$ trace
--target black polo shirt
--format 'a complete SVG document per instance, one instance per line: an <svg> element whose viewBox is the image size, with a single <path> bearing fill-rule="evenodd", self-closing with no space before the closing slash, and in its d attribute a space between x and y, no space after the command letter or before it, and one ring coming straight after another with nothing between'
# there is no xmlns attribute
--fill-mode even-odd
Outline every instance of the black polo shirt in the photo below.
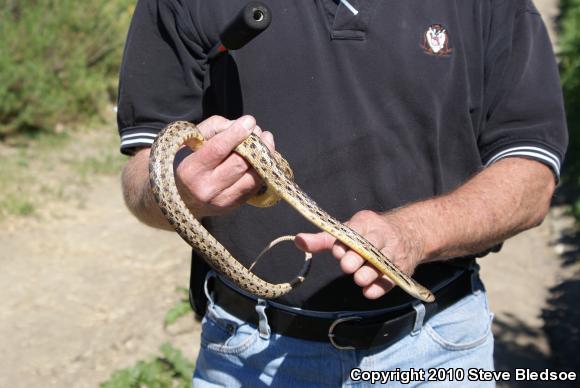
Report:
<svg viewBox="0 0 580 388"><path fill-rule="evenodd" d="M272 26L243 48L212 62L207 54L219 43L219 34L246 2L241 0L139 0L128 36L120 80L118 123L121 137L121 151L128 154L137 147L149 146L160 129L173 120L200 121L214 113L234 117L252 113L261 127L274 133L277 149L287 158L295 172L297 183L330 213L344 221L360 210L386 211L405 204L449 192L490 163L506 157L516 156L534 159L546 164L558 176L567 141L562 101L556 65L547 33L538 13L530 1L486 0L360 0L266 1L273 14ZM207 227L243 264L249 264L265 244L279 235L316 230L287 205L281 204L266 210L244 206L230 215L206 220ZM307 282L280 301L293 305L320 310L368 309L382 307L406 297L398 290L377 301L366 300L350 277L342 274L336 261L328 254L316 255ZM274 282L292 279L302 263L302 255L286 247L278 248L257 269L258 274ZM416 278L429 287L449 275L450 264L435 263L418 267Z"/></svg>

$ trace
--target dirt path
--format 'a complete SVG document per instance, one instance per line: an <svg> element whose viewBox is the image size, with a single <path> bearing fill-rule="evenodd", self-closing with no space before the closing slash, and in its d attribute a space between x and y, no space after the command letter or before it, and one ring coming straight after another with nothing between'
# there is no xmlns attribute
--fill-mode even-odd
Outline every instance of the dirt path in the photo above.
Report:
<svg viewBox="0 0 580 388"><path fill-rule="evenodd" d="M123 206L117 177L108 177L94 183L84 208L69 208L67 203L48 204L52 214L57 216L11 220L0 224L0 333L3 351L0 357L0 387L95 387L117 369L128 366L157 352L161 343L170 342L181 349L188 358L194 358L198 344L198 324L186 318L168 332L162 328L163 315L180 296L175 290L176 285L186 286L189 272L189 248L172 233L157 231L139 224ZM496 313L494 329L497 337L496 356L498 369L510 369L521 366L539 369L550 367L578 367L565 362L578 343L578 314L570 314L579 294L576 265L563 266L562 254L568 258L575 247L558 242L570 223L556 208L544 225L508 241L502 252L481 260L483 275L488 287L491 307ZM537 1L540 11L554 15L554 1ZM558 297L563 290L565 298Z"/></svg>
<svg viewBox="0 0 580 388"><path fill-rule="evenodd" d="M189 357L193 358L196 339L193 323L172 329L173 334L165 332L162 327L163 315L180 296L175 290L176 285L186 286L188 275L188 249L175 234L151 229L139 224L124 208L117 178L106 178L94 185L85 209L68 210L61 204L51 212L62 211L62 218L47 221L21 220L0 225L0 336L4 350L0 361L0 387L28 387L41 385L51 387L94 387L118 367L125 367L157 351L162 342L169 341L181 347Z"/></svg>

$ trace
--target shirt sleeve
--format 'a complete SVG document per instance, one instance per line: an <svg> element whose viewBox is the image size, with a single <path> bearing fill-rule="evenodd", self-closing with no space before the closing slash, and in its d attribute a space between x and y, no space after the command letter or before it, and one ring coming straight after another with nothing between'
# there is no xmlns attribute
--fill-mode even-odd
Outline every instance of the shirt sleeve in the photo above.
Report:
<svg viewBox="0 0 580 388"><path fill-rule="evenodd" d="M117 120L121 143L120 148L122 153L130 154L137 148L150 146L161 129L171 122L179 120L199 121L203 114L202 102L206 55L195 28L193 20L195 15L178 0L140 0L136 6L126 42L120 74L119 86Z"/></svg>
<svg viewBox="0 0 580 388"><path fill-rule="evenodd" d="M557 66L548 34L539 14L531 2L526 1L523 8L512 13L496 10L492 24L486 59L485 121L479 136L478 142L483 164L487 166L506 157L521 157L536 160L550 167L558 180L568 140L562 95Z"/></svg>

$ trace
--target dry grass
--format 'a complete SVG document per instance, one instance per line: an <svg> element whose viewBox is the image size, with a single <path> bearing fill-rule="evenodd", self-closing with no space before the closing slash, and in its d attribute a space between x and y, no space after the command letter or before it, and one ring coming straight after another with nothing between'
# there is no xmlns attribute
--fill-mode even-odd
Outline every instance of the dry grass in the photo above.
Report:
<svg viewBox="0 0 580 388"><path fill-rule="evenodd" d="M14 216L42 216L47 208L47 203L66 202L68 206L83 207L92 180L98 176L119 174L125 158L118 151L118 137L115 127L113 115L109 115L104 123L93 124L90 128L64 128L60 134L42 134L35 136L24 136L10 140L10 144L0 144L0 218L0 222Z"/></svg>

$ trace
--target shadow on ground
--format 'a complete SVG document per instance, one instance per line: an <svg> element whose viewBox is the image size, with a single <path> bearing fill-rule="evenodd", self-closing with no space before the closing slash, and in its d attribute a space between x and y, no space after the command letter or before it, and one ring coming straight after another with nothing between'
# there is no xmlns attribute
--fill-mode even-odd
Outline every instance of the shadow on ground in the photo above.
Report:
<svg viewBox="0 0 580 388"><path fill-rule="evenodd" d="M562 265L568 274L560 284L550 289L550 296L547 302L548 307L543 310L542 317L545 323L544 327L552 353L553 360L558 369L580 371L580 357L578 357L578 349L580 349L580 313L578 306L580 299L580 230L566 229L557 243L563 246L564 250L561 255Z"/></svg>
<svg viewBox="0 0 580 388"><path fill-rule="evenodd" d="M572 229L566 229L554 244L563 247L560 257L563 276L561 282L550 290L546 305L541 314L544 324L541 331L532 327L515 316L508 314L494 320L496 370L505 370L513 372L516 368L528 368L532 370L542 371L547 368L553 371L573 371L580 375L580 358L577 353L580 348L580 312L578 306L580 299L580 231ZM498 385L506 387L526 387L532 385L547 387L578 386L578 380L567 384L560 382L544 382L533 384L523 381L514 381ZM547 339L547 352L542 349L542 342L544 347Z"/></svg>
<svg viewBox="0 0 580 388"><path fill-rule="evenodd" d="M531 327L523 321L515 316L507 313L504 318L497 318L494 320L495 348L495 366L496 370L503 370L512 371L516 368L528 368L536 370L546 367L550 362L550 358L535 344L535 340L539 341L542 335L537 329ZM520 339L526 338L525 343Z"/></svg>

